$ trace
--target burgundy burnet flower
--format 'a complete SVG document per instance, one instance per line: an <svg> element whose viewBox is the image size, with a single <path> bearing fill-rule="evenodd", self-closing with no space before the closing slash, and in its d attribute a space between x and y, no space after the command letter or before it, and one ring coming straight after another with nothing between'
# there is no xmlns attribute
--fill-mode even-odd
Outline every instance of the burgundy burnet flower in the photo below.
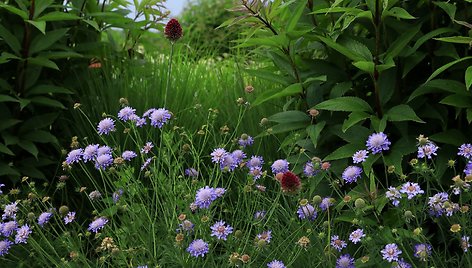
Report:
<svg viewBox="0 0 472 268"><path fill-rule="evenodd" d="M284 173L280 181L281 187L284 192L291 193L297 192L301 187L301 181L299 177L293 173L289 171L288 171Z"/></svg>
<svg viewBox="0 0 472 268"><path fill-rule="evenodd" d="M168 39L172 42L174 42L181 38L182 36L183 35L181 26L177 19L171 19L166 25L164 33L167 39Z"/></svg>

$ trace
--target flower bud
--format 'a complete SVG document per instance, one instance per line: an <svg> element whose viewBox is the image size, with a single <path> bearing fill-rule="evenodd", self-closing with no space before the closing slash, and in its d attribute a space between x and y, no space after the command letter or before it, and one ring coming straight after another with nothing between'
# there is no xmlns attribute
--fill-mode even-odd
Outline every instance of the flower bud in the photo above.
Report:
<svg viewBox="0 0 472 268"><path fill-rule="evenodd" d="M365 207L366 203L364 200L365 199L359 198L356 199L354 204L357 209L361 209Z"/></svg>

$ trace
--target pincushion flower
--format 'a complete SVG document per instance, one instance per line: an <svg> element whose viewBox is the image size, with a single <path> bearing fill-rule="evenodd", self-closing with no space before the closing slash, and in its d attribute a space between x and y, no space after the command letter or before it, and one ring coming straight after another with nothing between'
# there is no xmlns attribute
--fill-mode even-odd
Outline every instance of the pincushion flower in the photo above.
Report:
<svg viewBox="0 0 472 268"><path fill-rule="evenodd" d="M187 168L185 171L185 175L187 175L187 176L195 178L198 177L199 173L196 169L192 168Z"/></svg>
<svg viewBox="0 0 472 268"><path fill-rule="evenodd" d="M311 177L315 175L320 171L318 170L316 170L312 161L308 161L305 165L303 171L304 175L308 177Z"/></svg>
<svg viewBox="0 0 472 268"><path fill-rule="evenodd" d="M340 252L341 252L341 250L347 246L346 242L345 241L340 239L338 235L333 235L331 238L331 246L332 246Z"/></svg>
<svg viewBox="0 0 472 268"><path fill-rule="evenodd" d="M314 207L310 204L307 204L303 206L299 206L297 213L300 219L307 219L311 221L313 221L316 219L317 215L317 213Z"/></svg>
<svg viewBox="0 0 472 268"><path fill-rule="evenodd" d="M417 157L420 158L425 158L432 159L433 154L435 157L436 155L436 151L440 148L430 141L428 144L421 146L418 147Z"/></svg>
<svg viewBox="0 0 472 268"><path fill-rule="evenodd" d="M216 148L218 149L214 149L214 151L210 154L212 157L212 162L217 163L222 163L224 159L225 156L228 155L227 151L223 148Z"/></svg>
<svg viewBox="0 0 472 268"><path fill-rule="evenodd" d="M254 179L254 181L258 180L262 175L263 171L262 173L262 168L260 167L251 167L249 171L249 175Z"/></svg>
<svg viewBox="0 0 472 268"><path fill-rule="evenodd" d="M398 206L400 201L398 200L401 199L401 194L399 190L394 187L390 186L392 187L389 187L387 192L386 193L386 197L391 201L394 206Z"/></svg>
<svg viewBox="0 0 472 268"><path fill-rule="evenodd" d="M26 224L17 229L17 233L15 237L15 243L18 244L22 243L26 244L29 236L32 232L29 226Z"/></svg>
<svg viewBox="0 0 472 268"><path fill-rule="evenodd" d="M177 19L172 18L166 25L165 28L164 33L167 39L168 39L172 42L175 42L181 38L183 34L181 25L180 24Z"/></svg>
<svg viewBox="0 0 472 268"><path fill-rule="evenodd" d="M392 244L387 244L381 251L383 259L388 261L389 262L398 261L398 258L399 256L402 252L395 243L390 243Z"/></svg>
<svg viewBox="0 0 472 268"><path fill-rule="evenodd" d="M233 156L232 154L226 154L223 158L221 162L220 161L220 166L221 170L232 171L238 166L238 162L237 161Z"/></svg>
<svg viewBox="0 0 472 268"><path fill-rule="evenodd" d="M366 150L359 150L352 156L353 162L354 164L365 162L368 156L368 151Z"/></svg>
<svg viewBox="0 0 472 268"><path fill-rule="evenodd" d="M43 212L38 218L38 224L42 227L44 227L45 224L48 223L53 214L50 212Z"/></svg>
<svg viewBox="0 0 472 268"><path fill-rule="evenodd" d="M472 158L472 144L462 144L459 148L458 156L462 156L468 159Z"/></svg>
<svg viewBox="0 0 472 268"><path fill-rule="evenodd" d="M96 156L98 152L99 146L100 148L99 144L91 144L87 146L86 146L84 150L83 149L83 153L82 157L84 162L87 162L94 159Z"/></svg>
<svg viewBox="0 0 472 268"><path fill-rule="evenodd" d="M421 194L425 193L424 192L417 183L414 183L408 182L404 184L400 190L401 193L407 194L407 198L410 199L411 199L417 195Z"/></svg>
<svg viewBox="0 0 472 268"><path fill-rule="evenodd" d="M266 267L271 268L286 268L286 267L282 261L276 260L274 260L266 265L268 266Z"/></svg>
<svg viewBox="0 0 472 268"><path fill-rule="evenodd" d="M427 244L416 244L414 247L414 256L422 261L426 261L427 258L431 255L432 247L431 245Z"/></svg>
<svg viewBox="0 0 472 268"><path fill-rule="evenodd" d="M323 198L319 206L320 206L320 208L324 211L328 209L329 207L333 205L333 202L331 198L330 197L327 197Z"/></svg>
<svg viewBox="0 0 472 268"><path fill-rule="evenodd" d="M258 241L261 240L265 241L267 244L270 243L272 237L271 234L271 230L267 230L269 231L265 231L257 235L256 238Z"/></svg>
<svg viewBox="0 0 472 268"><path fill-rule="evenodd" d="M232 227L229 225L225 225L225 222L223 221L218 221L220 222L216 222L211 228L212 231L211 236L216 236L218 239L227 240L227 236L233 232L233 227Z"/></svg>
<svg viewBox="0 0 472 268"><path fill-rule="evenodd" d="M68 214L63 218L64 222L66 225L70 223L75 220L75 218L76 212L68 212Z"/></svg>
<svg viewBox="0 0 472 268"><path fill-rule="evenodd" d="M288 171L289 171L289 163L287 160L283 159L279 159L275 161L274 162L271 167L272 171L272 172L275 176L277 173L284 173Z"/></svg>
<svg viewBox="0 0 472 268"><path fill-rule="evenodd" d="M88 229L90 231L96 233L101 229L103 229L106 223L107 225L108 221L109 220L103 217L99 217L99 218L90 223Z"/></svg>
<svg viewBox="0 0 472 268"><path fill-rule="evenodd" d="M204 255L208 253L209 250L208 243L207 243L201 239L197 239L193 241L192 241L187 249L187 253L188 252L194 257L200 257L198 256L204 257Z"/></svg>
<svg viewBox="0 0 472 268"><path fill-rule="evenodd" d="M291 193L297 192L301 187L301 182L299 177L293 173L289 171L286 171L288 172L283 173L282 179L280 181L281 187L284 192Z"/></svg>
<svg viewBox="0 0 472 268"><path fill-rule="evenodd" d="M344 254L339 257L336 262L336 268L355 268L354 262L354 258L351 257L350 254Z"/></svg>
<svg viewBox="0 0 472 268"><path fill-rule="evenodd" d="M460 245L462 249L464 252L468 252L468 248L471 246L469 242L470 237L468 236L462 236L461 239Z"/></svg>
<svg viewBox="0 0 472 268"><path fill-rule="evenodd" d="M79 148L77 149L75 149L69 152L66 158L66 163L70 165L72 164L80 161L83 155L83 149Z"/></svg>
<svg viewBox="0 0 472 268"><path fill-rule="evenodd" d="M134 151L127 150L122 153L122 158L127 161L129 161L134 158L138 156L137 155Z"/></svg>
<svg viewBox="0 0 472 268"><path fill-rule="evenodd" d="M195 205L200 208L204 209L208 209L213 201L218 197L214 189L215 188L209 188L211 187L207 186L204 188L200 188L196 194L195 201Z"/></svg>
<svg viewBox="0 0 472 268"><path fill-rule="evenodd" d="M1 240L0 243L0 256L4 256L4 255L8 254L8 252L10 248L13 243L6 239L5 240Z"/></svg>
<svg viewBox="0 0 472 268"><path fill-rule="evenodd" d="M18 223L14 220L6 222L5 222L0 225L1 232L3 236L8 237L12 235L14 231L16 231L18 227Z"/></svg>
<svg viewBox="0 0 472 268"><path fill-rule="evenodd" d="M135 109L131 107L127 106L123 108L118 112L118 118L123 121L127 121L133 119L131 118L136 118L134 117L135 115L136 109Z"/></svg>
<svg viewBox="0 0 472 268"><path fill-rule="evenodd" d="M109 166L113 164L113 157L109 154L102 154L104 155L97 156L97 157L95 160L95 168L99 170L104 170Z"/></svg>
<svg viewBox="0 0 472 268"><path fill-rule="evenodd" d="M239 140L238 139L238 144L244 148L253 144L254 140L252 137L246 134L242 134Z"/></svg>
<svg viewBox="0 0 472 268"><path fill-rule="evenodd" d="M369 136L369 137L366 143L367 148L374 154L380 153L380 152L384 151L389 150L389 145L391 145L391 143L383 132L378 132L380 133L375 133Z"/></svg>
<svg viewBox="0 0 472 268"><path fill-rule="evenodd" d="M346 180L346 183L352 183L357 181L357 179L361 177L362 172L362 168L361 168L357 166L348 166L344 171L342 174L342 177L345 182Z"/></svg>
<svg viewBox="0 0 472 268"><path fill-rule="evenodd" d="M350 234L349 239L352 243L356 244L361 241L362 238L366 236L363 231L363 229L357 229Z"/></svg>
<svg viewBox="0 0 472 268"><path fill-rule="evenodd" d="M98 125L97 128L99 135L108 134L116 130L115 127L115 122L113 119L109 118L104 118L106 119L101 120Z"/></svg>
<svg viewBox="0 0 472 268"><path fill-rule="evenodd" d="M151 125L155 127L162 128L165 123L171 118L171 113L167 110L163 108L160 108L151 113L149 117L151 121Z"/></svg>
<svg viewBox="0 0 472 268"><path fill-rule="evenodd" d="M3 221L4 220L9 218L14 219L16 219L16 214L18 211L18 201L16 201L9 204L5 205L4 212L2 216Z"/></svg>
<svg viewBox="0 0 472 268"><path fill-rule="evenodd" d="M263 156L255 156L253 155L247 162L246 164L249 168L254 167L262 167L264 161L262 157Z"/></svg>

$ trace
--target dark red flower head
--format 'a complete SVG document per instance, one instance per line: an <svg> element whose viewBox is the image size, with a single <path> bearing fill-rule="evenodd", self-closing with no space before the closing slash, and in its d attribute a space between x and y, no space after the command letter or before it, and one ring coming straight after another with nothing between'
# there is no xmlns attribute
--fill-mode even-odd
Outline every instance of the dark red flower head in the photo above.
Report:
<svg viewBox="0 0 472 268"><path fill-rule="evenodd" d="M281 187L284 192L293 193L298 191L301 187L301 182L299 177L293 173L289 171L284 173L280 181Z"/></svg>
<svg viewBox="0 0 472 268"><path fill-rule="evenodd" d="M182 36L183 35L181 26L177 19L171 19L166 25L164 33L166 37L167 38L171 41L174 42L181 38Z"/></svg>

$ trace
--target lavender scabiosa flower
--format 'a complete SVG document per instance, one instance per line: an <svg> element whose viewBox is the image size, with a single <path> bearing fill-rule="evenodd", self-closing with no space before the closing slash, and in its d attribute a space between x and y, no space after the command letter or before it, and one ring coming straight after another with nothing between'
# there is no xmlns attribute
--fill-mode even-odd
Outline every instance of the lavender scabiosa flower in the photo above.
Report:
<svg viewBox="0 0 472 268"><path fill-rule="evenodd" d="M108 221L109 220L103 217L99 217L99 218L90 223L88 229L90 231L96 233L101 229L103 229L106 223L107 225Z"/></svg>
<svg viewBox="0 0 472 268"><path fill-rule="evenodd" d="M336 262L336 268L355 268L354 262L354 258L351 257L350 254L344 254L339 257Z"/></svg>
<svg viewBox="0 0 472 268"><path fill-rule="evenodd" d="M353 163L357 164L360 163L365 162L368 156L368 151L366 150L359 150L352 156L353 162Z"/></svg>
<svg viewBox="0 0 472 268"><path fill-rule="evenodd" d="M211 187L207 186L204 188L200 188L196 194L195 203L199 208L204 208L208 209L211 204L217 197L217 195L214 189L215 188L209 188Z"/></svg>
<svg viewBox="0 0 472 268"><path fill-rule="evenodd" d="M141 127L147 124L147 122L145 118L137 118L135 122L136 122L136 126L139 127Z"/></svg>
<svg viewBox="0 0 472 268"><path fill-rule="evenodd" d="M435 157L436 155L436 151L440 148L430 141L428 144L421 146L418 147L417 157L420 158L425 158L432 159L433 154Z"/></svg>
<svg viewBox="0 0 472 268"><path fill-rule="evenodd" d="M236 150L231 153L231 154L233 158L236 162L238 166L246 157L247 157L245 153L241 150Z"/></svg>
<svg viewBox="0 0 472 268"><path fill-rule="evenodd" d="M18 200L7 205L5 205L4 212L2 216L3 221L4 220L9 218L12 219L16 219L16 214L18 211L18 206L17 208L18 202Z"/></svg>
<svg viewBox="0 0 472 268"><path fill-rule="evenodd" d="M305 165L303 171L304 175L308 177L311 177L316 175L319 171L319 169L315 169L315 167L312 161L308 161Z"/></svg>
<svg viewBox="0 0 472 268"><path fill-rule="evenodd" d="M238 139L238 144L244 148L247 146L249 146L253 144L254 140L252 137L246 134L242 134L239 140Z"/></svg>
<svg viewBox="0 0 472 268"><path fill-rule="evenodd" d="M154 146L152 142L147 142L140 151L142 154L146 154L150 152Z"/></svg>
<svg viewBox="0 0 472 268"><path fill-rule="evenodd" d="M267 267L270 268L286 268L286 267L282 261L276 260L274 260L267 264Z"/></svg>
<svg viewBox="0 0 472 268"><path fill-rule="evenodd" d="M152 108L148 109L148 110L144 112L142 117L146 117L150 118L150 116L154 111L158 111L157 110L156 108Z"/></svg>
<svg viewBox="0 0 472 268"><path fill-rule="evenodd" d="M394 206L398 206L399 204L399 199L401 199L401 194L399 190L394 187L390 186L392 187L389 187L387 192L386 193L386 197L391 201Z"/></svg>
<svg viewBox="0 0 472 268"><path fill-rule="evenodd" d="M101 120L98 125L97 128L99 135L108 134L115 131L115 122L113 119L109 118L104 118L106 119Z"/></svg>
<svg viewBox="0 0 472 268"><path fill-rule="evenodd" d="M255 156L253 155L247 162L247 164L248 168L255 167L262 167L263 163L264 165L264 161L262 157L263 156Z"/></svg>
<svg viewBox="0 0 472 268"><path fill-rule="evenodd" d="M197 239L193 241L192 241L187 249L187 253L188 252L194 257L200 257L198 256L204 257L204 255L208 253L209 249L208 243L201 239Z"/></svg>
<svg viewBox="0 0 472 268"><path fill-rule="evenodd" d="M393 264L392 268L412 268L412 265L408 263L403 259L396 261L396 264Z"/></svg>
<svg viewBox="0 0 472 268"><path fill-rule="evenodd" d="M220 162L220 166L221 170L232 171L236 168L238 164L237 162L231 154L227 154L222 158L224 159Z"/></svg>
<svg viewBox="0 0 472 268"><path fill-rule="evenodd" d="M42 227L44 227L45 224L48 223L53 214L50 212L43 212L38 218L38 224Z"/></svg>
<svg viewBox="0 0 472 268"><path fill-rule="evenodd" d="M233 232L233 227L232 227L229 225L225 225L225 222L223 221L218 221L220 222L216 222L213 226L210 227L212 231L211 236L216 236L218 239L227 240L227 236Z"/></svg>
<svg viewBox="0 0 472 268"><path fill-rule="evenodd" d="M103 146L98 147L97 151L96 152L96 157L98 157L102 155L111 155L113 150L112 149L111 147L105 145Z"/></svg>
<svg viewBox="0 0 472 268"><path fill-rule="evenodd" d="M467 163L465 168L463 172L464 172L466 176L472 175L472 161L471 161Z"/></svg>
<svg viewBox="0 0 472 268"><path fill-rule="evenodd" d="M461 156L466 157L464 158L468 159L472 158L472 144L468 144L470 143L466 144L462 144L459 148L459 150L458 155Z"/></svg>
<svg viewBox="0 0 472 268"><path fill-rule="evenodd" d="M432 247L431 245L427 244L416 244L414 247L414 255L415 257L420 259L420 261L426 261L427 258L431 255Z"/></svg>
<svg viewBox="0 0 472 268"><path fill-rule="evenodd" d="M159 108L151 113L149 117L151 121L151 125L155 127L162 128L165 123L171 118L171 113L167 110L163 108Z"/></svg>
<svg viewBox="0 0 472 268"><path fill-rule="evenodd" d="M134 158L138 156L137 155L134 151L127 150L122 153L122 158L127 161L129 161Z"/></svg>
<svg viewBox="0 0 472 268"><path fill-rule="evenodd" d="M266 211L264 210L260 211L256 211L254 215L254 219L258 220L262 220L266 215Z"/></svg>
<svg viewBox="0 0 472 268"><path fill-rule="evenodd" d="M119 189L112 194L112 198L114 203L117 203L121 197L123 193L123 190L121 189Z"/></svg>
<svg viewBox="0 0 472 268"><path fill-rule="evenodd" d="M118 118L123 121L127 121L131 119L133 116L133 115L135 116L136 109L135 109L131 107L127 106L123 108L118 112Z"/></svg>
<svg viewBox="0 0 472 268"><path fill-rule="evenodd" d="M390 243L392 244L387 244L381 251L381 252L383 259L388 261L389 262L398 261L398 258L399 256L402 252L395 243Z"/></svg>
<svg viewBox="0 0 472 268"><path fill-rule="evenodd" d="M189 232L193 231L194 227L194 224L189 220L185 220L180 224L179 225L180 229L176 229L179 231L182 230L188 232Z"/></svg>
<svg viewBox="0 0 472 268"><path fill-rule="evenodd" d="M468 252L468 248L471 246L469 242L470 237L468 236L462 236L461 238L460 245L463 251L464 252Z"/></svg>
<svg viewBox="0 0 472 268"><path fill-rule="evenodd" d="M75 219L76 212L68 212L68 214L63 218L64 222L66 225L74 221Z"/></svg>
<svg viewBox="0 0 472 268"><path fill-rule="evenodd" d="M219 188L214 188L215 193L217 198L221 197L222 196L223 196L226 191L226 189L221 187L217 187Z"/></svg>
<svg viewBox="0 0 472 268"><path fill-rule="evenodd" d="M333 235L331 238L331 246L332 246L340 252L341 252L341 250L347 246L347 243L343 240L340 239L338 235Z"/></svg>
<svg viewBox="0 0 472 268"><path fill-rule="evenodd" d="M378 132L380 133L375 133L369 136L369 137L366 143L367 148L374 154L380 153L380 152L388 150L391 143L383 132Z"/></svg>
<svg viewBox="0 0 472 268"><path fill-rule="evenodd" d="M410 199L411 199L417 195L421 194L425 193L424 192L417 183L406 182L401 188L400 191L402 193L407 194L407 198Z"/></svg>
<svg viewBox="0 0 472 268"><path fill-rule="evenodd" d="M257 235L256 237L258 241L262 240L266 242L265 243L269 244L272 237L271 234L271 230L267 230L269 231L265 231Z"/></svg>
<svg viewBox="0 0 472 268"><path fill-rule="evenodd" d="M29 236L32 232L29 226L26 224L17 229L17 233L15 237L15 243L18 244L22 243L27 244L27 240Z"/></svg>
<svg viewBox="0 0 472 268"><path fill-rule="evenodd" d="M109 154L105 154L98 156L95 160L95 168L99 170L104 170L109 166L113 164L113 157Z"/></svg>
<svg viewBox="0 0 472 268"><path fill-rule="evenodd" d="M317 215L317 213L314 207L310 204L307 204L303 206L299 206L298 210L297 211L298 217L303 220L303 219L307 219L311 221L313 221L316 219Z"/></svg>
<svg viewBox="0 0 472 268"><path fill-rule="evenodd" d="M84 150L83 149L83 153L82 157L84 162L87 162L94 159L96 156L98 152L98 150L100 146L97 144L91 144L87 146L86 146Z"/></svg>
<svg viewBox="0 0 472 268"><path fill-rule="evenodd" d="M218 149L214 149L214 151L210 154L212 157L212 162L217 163L222 163L224 160L225 156L229 155L228 154L227 151L223 148L216 148Z"/></svg>
<svg viewBox="0 0 472 268"><path fill-rule="evenodd" d="M66 163L70 165L74 163L76 163L80 161L83 155L83 149L79 148L80 149L75 149L69 152L66 158Z"/></svg>
<svg viewBox="0 0 472 268"><path fill-rule="evenodd" d="M253 181L257 181L261 176L263 172L262 171L262 167L257 166L255 167L251 167L249 170L249 175L255 180Z"/></svg>
<svg viewBox="0 0 472 268"><path fill-rule="evenodd" d="M363 229L357 229L350 234L349 239L352 243L356 244L361 241L362 238L366 236L363 231Z"/></svg>
<svg viewBox="0 0 472 268"><path fill-rule="evenodd" d="M8 252L10 248L13 243L11 242L8 239L2 240L0 242L0 256L6 256L4 255L8 254Z"/></svg>
<svg viewBox="0 0 472 268"><path fill-rule="evenodd" d="M147 159L146 160L143 164L140 169L142 171L146 169L150 164L153 158L151 157Z"/></svg>
<svg viewBox="0 0 472 268"><path fill-rule="evenodd" d="M357 181L357 179L361 177L362 172L362 168L361 168L357 166L348 166L344 171L342 174L342 178L348 183L352 183Z"/></svg>
<svg viewBox="0 0 472 268"><path fill-rule="evenodd" d="M323 198L319 206L320 206L320 208L324 211L326 211L329 207L333 205L332 199L330 197L326 197L324 198Z"/></svg>
<svg viewBox="0 0 472 268"><path fill-rule="evenodd" d="M278 173L284 173L289 171L289 163L287 160L283 159L281 159L274 161L274 162L271 166L272 172L275 176Z"/></svg>
<svg viewBox="0 0 472 268"><path fill-rule="evenodd" d="M447 193L443 192L440 192L431 197L429 197L428 206L429 204L430 214L437 217L438 217L447 211L444 208L444 204L449 201L449 197Z"/></svg>
<svg viewBox="0 0 472 268"><path fill-rule="evenodd" d="M2 235L6 237L10 237L13 233L13 232L17 230L18 226L17 222L14 220L6 222L5 222L1 224L1 231Z"/></svg>
<svg viewBox="0 0 472 268"><path fill-rule="evenodd" d="M195 178L198 177L199 173L196 169L192 168L189 168L185 170L185 175L187 175L187 176Z"/></svg>
<svg viewBox="0 0 472 268"><path fill-rule="evenodd" d="M99 191L95 190L95 191L90 192L89 196L90 200L95 201L101 198L102 196L102 195Z"/></svg>

